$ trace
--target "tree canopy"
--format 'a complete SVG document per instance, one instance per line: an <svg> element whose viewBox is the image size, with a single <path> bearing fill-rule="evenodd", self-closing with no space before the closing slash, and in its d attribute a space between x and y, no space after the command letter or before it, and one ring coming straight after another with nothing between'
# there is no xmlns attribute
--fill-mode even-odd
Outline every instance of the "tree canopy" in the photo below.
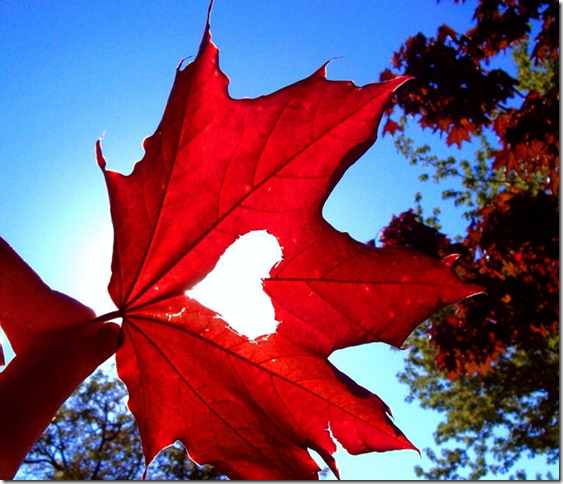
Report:
<svg viewBox="0 0 563 484"><path fill-rule="evenodd" d="M19 472L18 477L48 480L140 480L145 469L141 444L136 423L126 406L127 393L124 384L108 371L98 370L87 380L81 384L58 413L52 423L32 448ZM194 463L179 443L160 453L148 469L147 480L211 480L225 478L208 465L199 466Z"/></svg>
<svg viewBox="0 0 563 484"><path fill-rule="evenodd" d="M432 39L419 34L409 38L393 57L393 68L381 73L384 80L399 73L416 76L416 81L397 94L395 108L390 111L385 131L394 134L397 148L414 164L428 169L420 179L446 183L442 196L461 208L468 223L466 233L453 239L440 232L439 209L426 218L417 197L417 208L395 217L381 235L383 246L409 245L437 259L458 253L457 270L465 280L483 287L485 293L466 300L434 316L408 340L412 347L400 378L412 388L411 400L418 399L422 406L443 412L445 419L435 431L435 440L443 451L425 450L434 467L428 470L418 467L417 474L430 479L473 479L512 472L512 477L527 478L526 473L515 464L521 456L544 456L550 464L559 459L559 83L558 2L552 1L480 0L474 13L475 27L461 34L444 25ZM406 117L392 119L399 110L413 118L420 126L445 134L447 145L470 143L477 146L473 160L437 157L428 145L419 146L409 137ZM492 68L499 53L509 50L519 75L515 79L506 69Z"/></svg>

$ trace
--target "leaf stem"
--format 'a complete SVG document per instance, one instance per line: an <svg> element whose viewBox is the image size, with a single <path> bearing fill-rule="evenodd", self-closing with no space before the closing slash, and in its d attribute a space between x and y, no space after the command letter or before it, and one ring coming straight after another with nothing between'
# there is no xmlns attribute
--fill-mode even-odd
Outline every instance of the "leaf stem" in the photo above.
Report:
<svg viewBox="0 0 563 484"><path fill-rule="evenodd" d="M116 310L97 317L90 322L102 322L117 318L122 318L124 315L122 311L120 310Z"/></svg>

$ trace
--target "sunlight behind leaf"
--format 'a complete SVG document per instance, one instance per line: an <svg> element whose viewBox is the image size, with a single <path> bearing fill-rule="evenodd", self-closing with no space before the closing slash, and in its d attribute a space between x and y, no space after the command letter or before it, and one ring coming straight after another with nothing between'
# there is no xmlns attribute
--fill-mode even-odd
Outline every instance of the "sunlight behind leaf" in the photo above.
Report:
<svg viewBox="0 0 563 484"><path fill-rule="evenodd" d="M214 269L205 279L186 294L218 313L235 331L252 339L275 332L278 323L275 319L274 310L270 299L263 289L262 280L268 276L270 270L283 256L277 239L266 231L253 231L242 236L226 250Z"/></svg>

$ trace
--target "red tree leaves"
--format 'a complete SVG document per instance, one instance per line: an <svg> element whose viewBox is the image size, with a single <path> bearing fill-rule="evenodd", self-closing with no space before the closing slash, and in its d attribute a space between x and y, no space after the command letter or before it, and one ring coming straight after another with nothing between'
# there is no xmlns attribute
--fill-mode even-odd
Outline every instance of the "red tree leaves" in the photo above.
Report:
<svg viewBox="0 0 563 484"><path fill-rule="evenodd" d="M487 296L468 299L455 305L455 312L432 320L430 334L438 352L436 360L438 368L447 371L450 379L465 374L482 374L490 370L500 354L515 346L532 353L543 346L546 335L557 331L559 320L559 214L557 197L541 192L534 195L516 190L498 194L491 204L480 210L478 219L471 224L463 242L454 244L440 232L421 223L411 210L394 218L382 235L383 246L411 245L418 250L434 257L441 257L454 251L461 254L459 266L463 279L485 288Z"/></svg>
<svg viewBox="0 0 563 484"><path fill-rule="evenodd" d="M546 187L556 194L559 188L559 85L557 77L553 79L553 87L542 94L533 89L523 95L518 91L517 81L504 70L489 68L490 62L500 52L529 41L532 47L531 57L534 62L559 61L559 3L554 0L533 0L522 2L499 0L479 0L474 12L475 26L464 33L458 33L445 25L439 28L436 37L428 38L421 33L409 38L393 57L393 70L417 78L407 89L400 91L392 102L398 104L407 115L417 116L421 127L447 134L447 144L460 146L482 132L484 128L492 128L501 145L495 154L495 168L547 174ZM381 75L381 79L388 79L397 75L387 68ZM397 123L389 119L387 131L393 133ZM532 38L533 27L539 27L539 32Z"/></svg>
<svg viewBox="0 0 563 484"><path fill-rule="evenodd" d="M155 134L144 141L146 154L128 177L108 170L98 144L98 162L104 171L110 197L115 236L110 293L123 318L124 343L117 353L118 371L130 390L130 405L139 425L147 463L163 448L180 438L195 461L211 463L231 478L258 479L315 478L318 468L305 449L314 448L335 472L333 435L351 454L413 447L389 419L389 410L381 400L340 373L325 359L335 349L378 340L400 346L411 331L435 310L476 292L476 287L461 283L448 266L407 249L372 249L333 229L321 216L322 205L346 169L373 144L385 102L406 77L358 88L350 82L326 81L324 67L306 79L270 95L254 99L232 100L227 93L228 78L219 70L217 50L207 29L196 60L178 73L163 118ZM222 254L240 236L254 230L266 230L277 238L283 250L283 261L272 269L263 286L272 299L279 324L275 333L253 341L232 331L215 313L184 294L211 271Z"/></svg>
<svg viewBox="0 0 563 484"><path fill-rule="evenodd" d="M16 355L5 370L0 373L0 479L12 479L29 450L53 418L59 408L82 381L116 351L119 327L115 324L89 321L95 317L93 311L70 297L50 289L4 240L0 238L0 322L11 343Z"/></svg>

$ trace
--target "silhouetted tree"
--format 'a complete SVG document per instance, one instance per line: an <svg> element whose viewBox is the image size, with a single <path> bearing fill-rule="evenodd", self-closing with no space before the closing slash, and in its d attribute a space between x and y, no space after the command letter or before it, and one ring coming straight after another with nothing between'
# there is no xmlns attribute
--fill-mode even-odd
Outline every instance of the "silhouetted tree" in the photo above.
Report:
<svg viewBox="0 0 563 484"><path fill-rule="evenodd" d="M126 407L127 392L122 382L107 372L99 370L80 386L59 411L55 419L29 453L17 476L18 480L29 478L45 480L140 480L145 470L141 444L136 424L132 415ZM208 465L200 466L191 461L181 444L177 443L159 454L148 470L147 479L156 480L207 480L224 478Z"/></svg>

